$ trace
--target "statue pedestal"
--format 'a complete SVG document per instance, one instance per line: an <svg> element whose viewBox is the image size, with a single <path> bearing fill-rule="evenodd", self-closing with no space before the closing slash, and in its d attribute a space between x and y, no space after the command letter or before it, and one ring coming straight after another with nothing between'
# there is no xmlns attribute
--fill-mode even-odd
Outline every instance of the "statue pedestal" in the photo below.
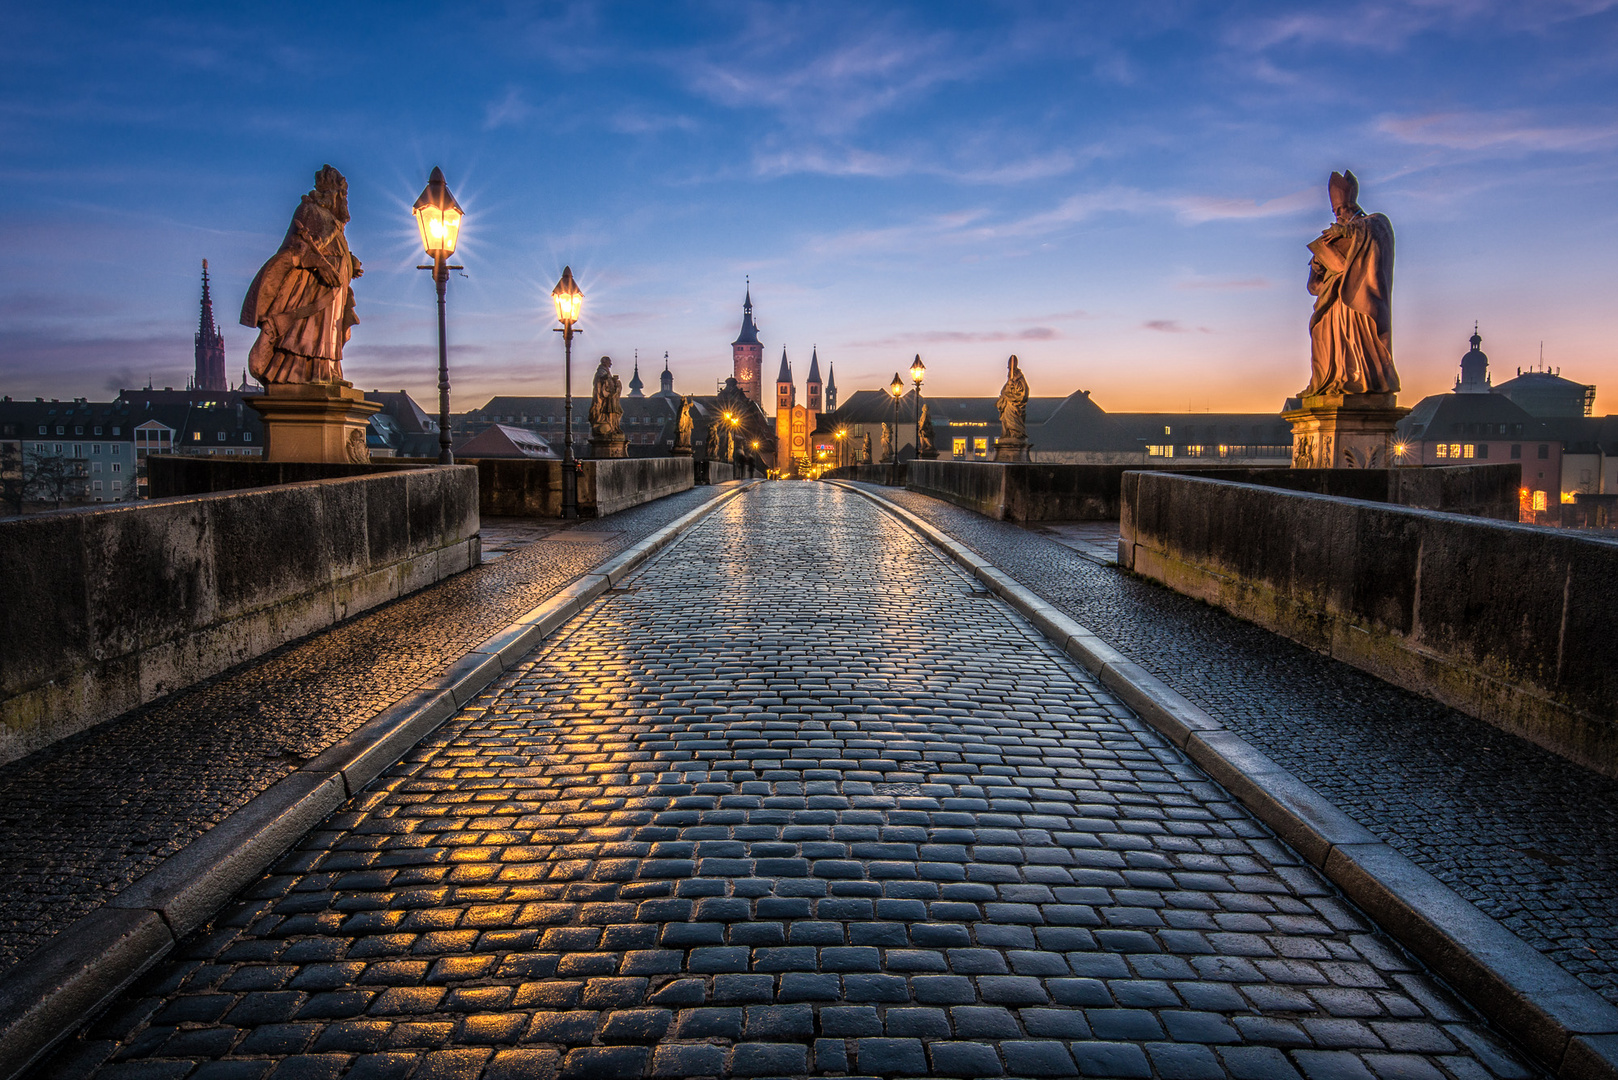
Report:
<svg viewBox="0 0 1618 1080"><path fill-rule="evenodd" d="M693 449L689 446L682 447L677 445L671 451L671 456L688 457L693 457Z"/></svg>
<svg viewBox="0 0 1618 1080"><path fill-rule="evenodd" d="M627 437L621 434L603 437L591 437L590 442L593 457L598 459L621 458L627 458Z"/></svg>
<svg viewBox="0 0 1618 1080"><path fill-rule="evenodd" d="M1394 394L1324 394L1305 396L1300 408L1283 412L1281 417L1291 423L1294 436L1292 468L1386 468L1394 465L1395 425L1411 410L1396 406Z"/></svg>
<svg viewBox="0 0 1618 1080"><path fill-rule="evenodd" d="M265 461L277 462L366 463L371 461L365 444L369 417L381 410L381 405L366 401L362 391L354 389L350 382L311 384L270 384L264 395L245 398L247 404L262 415L266 431Z"/></svg>
<svg viewBox="0 0 1618 1080"><path fill-rule="evenodd" d="M995 451L994 462L1030 462L1031 443L1026 440L1017 440L1001 438L997 438L995 442Z"/></svg>

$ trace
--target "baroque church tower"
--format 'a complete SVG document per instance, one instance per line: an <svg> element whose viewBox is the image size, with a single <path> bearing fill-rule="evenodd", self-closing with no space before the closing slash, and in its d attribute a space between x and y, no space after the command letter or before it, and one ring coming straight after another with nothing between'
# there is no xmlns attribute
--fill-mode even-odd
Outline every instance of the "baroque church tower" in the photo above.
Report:
<svg viewBox="0 0 1618 1080"><path fill-rule="evenodd" d="M785 346L783 346L781 364L776 383L776 403L777 411L790 410L796 403L793 378Z"/></svg>
<svg viewBox="0 0 1618 1080"><path fill-rule="evenodd" d="M198 389L212 391L226 391L230 389L226 373L224 341L214 317L211 300L207 260L202 261L202 285L199 329L195 336L195 371L192 384Z"/></svg>
<svg viewBox="0 0 1618 1080"><path fill-rule="evenodd" d="M751 401L762 406L762 347L752 312L749 279L744 304L741 328L738 338L733 342L733 374L741 391Z"/></svg>

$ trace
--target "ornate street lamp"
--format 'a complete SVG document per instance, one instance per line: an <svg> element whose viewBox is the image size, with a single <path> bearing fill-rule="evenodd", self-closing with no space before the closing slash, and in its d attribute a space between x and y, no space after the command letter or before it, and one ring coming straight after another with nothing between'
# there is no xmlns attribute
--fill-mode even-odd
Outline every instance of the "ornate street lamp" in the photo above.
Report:
<svg viewBox="0 0 1618 1080"><path fill-rule="evenodd" d="M897 486L897 468L899 452L897 422L898 404L903 391L903 382L896 371L887 389L892 399L892 432L890 466L890 486Z"/></svg>
<svg viewBox="0 0 1618 1080"><path fill-rule="evenodd" d="M840 468L845 465L844 454L846 443L846 438L847 432L846 428L839 427L834 433L834 436L837 441L837 467Z"/></svg>
<svg viewBox="0 0 1618 1080"><path fill-rule="evenodd" d="M919 460L921 456L921 431L920 427L921 411L921 388L925 373L925 368L918 353L910 368L910 375L915 387L916 401L916 432L915 439L916 459Z"/></svg>
<svg viewBox="0 0 1618 1080"><path fill-rule="evenodd" d="M565 266L562 276L551 295L556 309L557 318L563 325L555 331L564 334L565 365L564 386L564 439L562 473L562 518L577 519L576 481L572 434L571 357L571 340L575 333L583 332L574 328L582 310L582 293L572 276L570 266Z"/></svg>
<svg viewBox="0 0 1618 1080"><path fill-rule="evenodd" d="M426 186L412 208L421 236L426 255L434 261L431 265L416 268L432 270L437 293L439 350L440 438L439 464L448 465L454 462L451 446L445 307L448 271L463 269L447 262L455 250L463 211L449 190L440 168L434 166Z"/></svg>

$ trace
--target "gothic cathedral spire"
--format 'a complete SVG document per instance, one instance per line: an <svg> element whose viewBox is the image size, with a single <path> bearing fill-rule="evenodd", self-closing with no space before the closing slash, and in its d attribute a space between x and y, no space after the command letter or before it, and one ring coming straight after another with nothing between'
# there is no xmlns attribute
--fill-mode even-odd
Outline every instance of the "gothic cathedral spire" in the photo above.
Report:
<svg viewBox="0 0 1618 1080"><path fill-rule="evenodd" d="M224 342L214 317L211 299L207 260L203 260L199 328L195 336L195 361L194 386L198 389L213 391L225 391L230 390L226 373Z"/></svg>

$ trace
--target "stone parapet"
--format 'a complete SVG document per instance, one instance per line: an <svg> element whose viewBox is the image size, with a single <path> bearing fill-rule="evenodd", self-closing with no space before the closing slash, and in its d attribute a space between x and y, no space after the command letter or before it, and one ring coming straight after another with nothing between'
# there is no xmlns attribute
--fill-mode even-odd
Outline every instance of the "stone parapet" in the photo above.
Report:
<svg viewBox="0 0 1618 1080"><path fill-rule="evenodd" d="M1618 644L1610 632L1611 612L1618 609L1618 543L1547 528L1200 477L1132 472L1124 476L1119 562L1128 569L1518 735L1605 775L1618 776Z"/></svg>
<svg viewBox="0 0 1618 1080"><path fill-rule="evenodd" d="M479 563L476 473L468 468L448 467L302 483L102 508L85 508L0 522L0 663L0 762L16 758L324 627Z"/></svg>
<svg viewBox="0 0 1618 1080"><path fill-rule="evenodd" d="M692 457L667 457L587 459L578 461L577 499L579 515L584 518L602 517L694 487L695 479ZM486 517L561 517L562 460L556 459L463 459L461 463L477 467L480 511Z"/></svg>
<svg viewBox="0 0 1618 1080"><path fill-rule="evenodd" d="M971 461L922 461L909 463L909 472L900 480L910 489L1003 521L1110 521L1120 517L1123 476L1134 471L1211 475L1243 482L1379 502L1390 502L1515 521L1520 467L1514 464L1413 469L1292 469L1212 465L1202 468L1174 465L1037 463L1025 464ZM834 478L862 479L837 471Z"/></svg>

